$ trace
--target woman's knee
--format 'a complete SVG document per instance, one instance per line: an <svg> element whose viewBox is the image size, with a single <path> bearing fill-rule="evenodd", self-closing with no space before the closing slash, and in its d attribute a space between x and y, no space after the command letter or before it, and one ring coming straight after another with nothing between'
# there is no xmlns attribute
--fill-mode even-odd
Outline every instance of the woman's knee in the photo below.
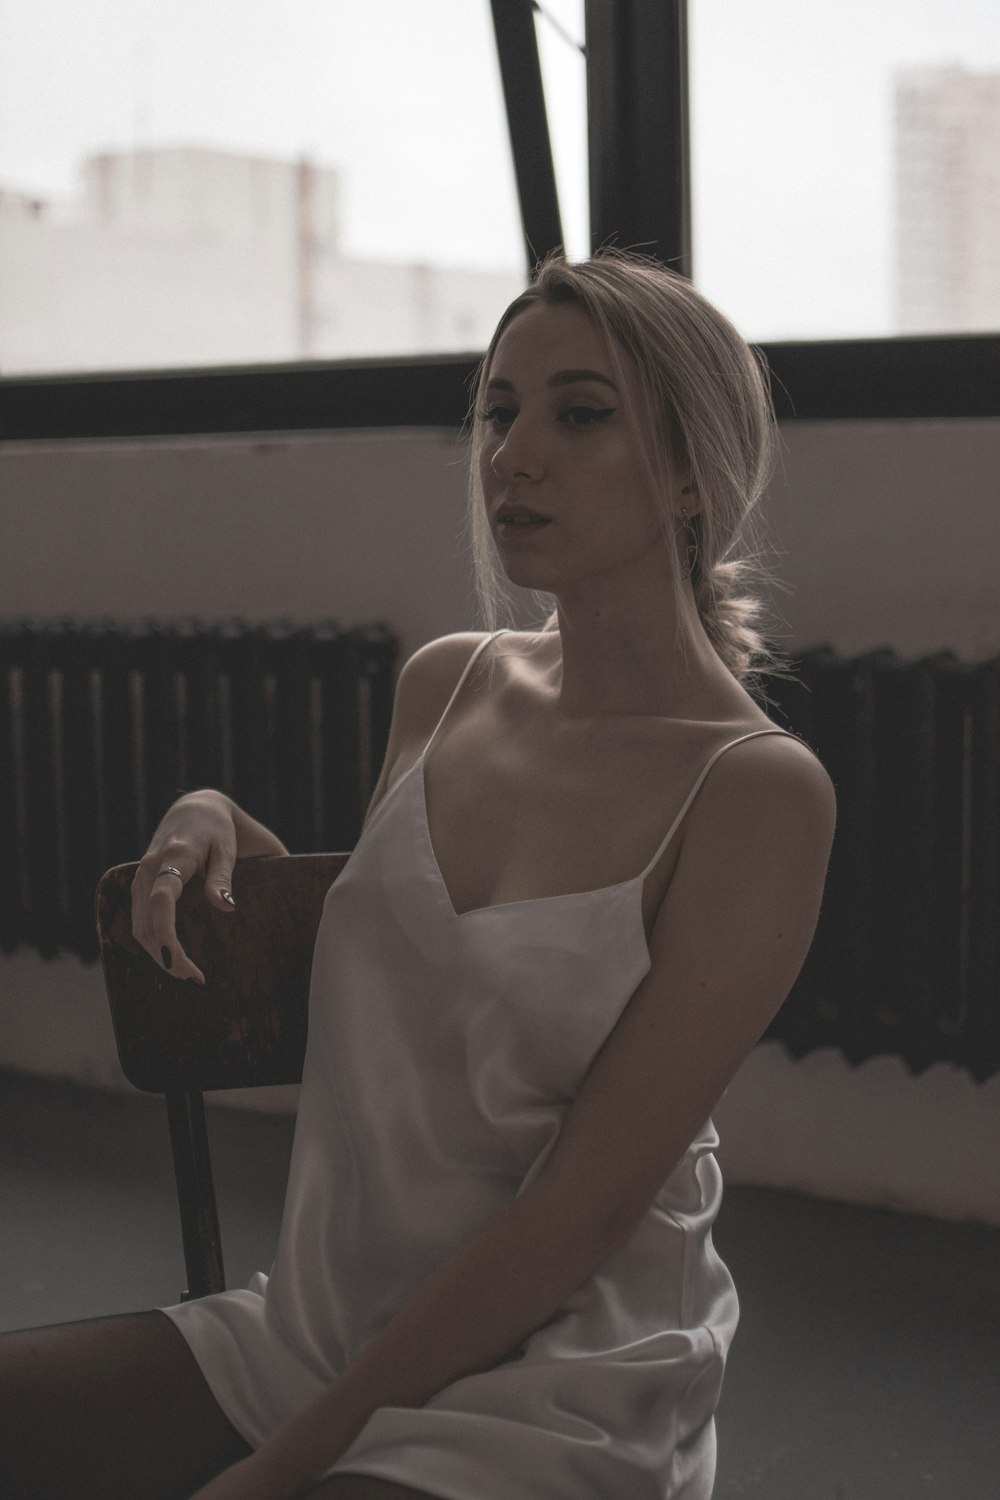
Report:
<svg viewBox="0 0 1000 1500"><path fill-rule="evenodd" d="M0 1334L0 1462L19 1477L26 1494L101 1500L163 1500L184 1494L249 1451L219 1408L183 1338L163 1313L149 1312Z"/></svg>

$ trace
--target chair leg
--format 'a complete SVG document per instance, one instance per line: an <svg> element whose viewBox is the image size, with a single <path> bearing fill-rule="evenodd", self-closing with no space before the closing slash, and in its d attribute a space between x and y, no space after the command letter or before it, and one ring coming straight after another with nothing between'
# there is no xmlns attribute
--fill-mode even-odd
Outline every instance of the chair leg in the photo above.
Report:
<svg viewBox="0 0 1000 1500"><path fill-rule="evenodd" d="M202 1095L198 1090L165 1095L180 1214L188 1288L181 1295L181 1301L223 1291L225 1287L223 1256Z"/></svg>

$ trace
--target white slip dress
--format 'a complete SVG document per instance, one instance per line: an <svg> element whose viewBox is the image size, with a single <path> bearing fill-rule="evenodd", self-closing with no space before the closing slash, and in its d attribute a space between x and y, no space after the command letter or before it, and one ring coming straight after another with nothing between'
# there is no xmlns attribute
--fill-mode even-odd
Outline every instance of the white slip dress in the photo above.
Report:
<svg viewBox="0 0 1000 1500"><path fill-rule="evenodd" d="M185 1337L224 1413L254 1448L318 1397L444 1259L531 1183L546 1161L589 1067L651 964L641 913L642 883L656 865L717 758L735 745L779 728L741 735L712 754L646 869L630 880L591 891L455 911L435 857L427 819L423 771L427 751L477 658L493 636L475 650L423 754L387 791L326 898L312 966L308 1042L282 1227L273 1267L241 1288L163 1309ZM712 1246L711 1228L722 1198L714 1126L707 1120L625 1245L604 1261L556 1314L495 1367L454 1381L419 1408L380 1408L329 1472L379 1476L449 1500L710 1500L715 1472L715 1410L739 1308L732 1278Z"/></svg>

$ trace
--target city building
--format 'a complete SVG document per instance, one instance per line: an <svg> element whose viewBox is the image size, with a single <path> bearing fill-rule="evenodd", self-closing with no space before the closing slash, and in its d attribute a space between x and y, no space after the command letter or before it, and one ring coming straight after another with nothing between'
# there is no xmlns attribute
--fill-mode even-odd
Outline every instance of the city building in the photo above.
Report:
<svg viewBox="0 0 1000 1500"><path fill-rule="evenodd" d="M895 99L896 315L899 332L927 333L996 330L1000 325L1000 73L981 73L956 66L901 70L896 76Z"/></svg>
<svg viewBox="0 0 1000 1500"><path fill-rule="evenodd" d="M20 374L258 363L475 350L486 345L501 309L523 286L523 274L355 259L341 253L341 173L306 160L280 160L194 146L161 147L89 155L82 164L80 196L61 203L0 187L0 373Z"/></svg>

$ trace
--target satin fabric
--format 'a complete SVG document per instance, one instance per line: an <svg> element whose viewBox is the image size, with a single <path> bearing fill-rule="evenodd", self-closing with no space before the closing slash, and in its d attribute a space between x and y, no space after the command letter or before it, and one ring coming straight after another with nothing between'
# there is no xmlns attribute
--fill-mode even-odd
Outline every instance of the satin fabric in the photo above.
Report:
<svg viewBox="0 0 1000 1500"><path fill-rule="evenodd" d="M579 894L500 904L456 914L437 864L427 821L423 768L425 752L383 797L325 902L312 969L308 1044L282 1229L271 1275L256 1274L248 1287L163 1309L186 1338L224 1412L254 1447L321 1393L447 1255L526 1187L542 1168L588 1068L650 964L641 915L642 887L722 749L713 754L648 867L631 881ZM556 1315L494 1369L455 1381L420 1408L380 1408L330 1472L382 1476L450 1500L709 1500L715 1471L714 1413L739 1308L732 1280L711 1244L721 1193L714 1126L707 1120L625 1247L607 1259ZM456 695L489 637L477 648L452 696Z"/></svg>

